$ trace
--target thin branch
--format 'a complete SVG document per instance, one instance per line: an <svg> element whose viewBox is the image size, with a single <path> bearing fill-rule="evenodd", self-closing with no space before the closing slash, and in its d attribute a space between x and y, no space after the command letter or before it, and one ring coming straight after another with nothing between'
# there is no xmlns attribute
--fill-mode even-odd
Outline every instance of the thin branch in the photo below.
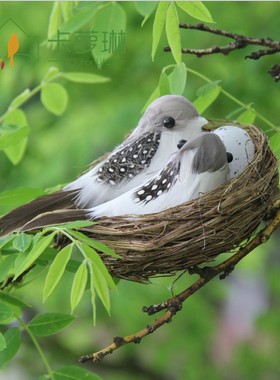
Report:
<svg viewBox="0 0 280 380"><path fill-rule="evenodd" d="M280 42L272 39L270 37L266 38L260 38L250 37L230 32L212 28L201 23L201 24L194 25L190 24L185 24L179 23L179 27L183 29L187 29L198 30L218 35L230 38L236 41L240 47L244 47L248 45L253 45L264 46L272 49L276 48L280 48Z"/></svg>
<svg viewBox="0 0 280 380"><path fill-rule="evenodd" d="M218 265L214 267L196 268L191 268L191 273L197 273L201 277L189 287L179 294L159 304L156 304L149 307L144 307L143 311L151 315L165 309L165 313L159 318L145 328L135 333L128 336L114 338L113 343L101 350L92 354L83 356L78 360L82 363L92 360L94 362L100 362L103 358L109 354L111 354L119 348L130 343L140 343L143 338L149 335L165 324L171 322L176 313L182 309L182 305L184 301L218 275L220 275L220 279L224 279L235 267L241 260L258 246L266 242L277 228L280 224L280 201L278 200L273 206L272 208L274 215L273 219L251 240L235 254L231 257Z"/></svg>
<svg viewBox="0 0 280 380"><path fill-rule="evenodd" d="M215 45L208 48L202 49L196 49L182 48L181 50L183 54L191 54L200 57L207 55L215 54L220 53L227 55L233 51L245 48L250 45L266 47L268 49L261 49L250 54L245 56L245 59L250 59L257 60L264 56L275 54L280 52L280 41L276 41L269 37L265 38L256 38L242 35L218 29L212 28L208 26L201 23L196 25L179 23L179 27L182 29L197 30L229 38L235 41L222 46ZM272 74L271 69L267 72L277 81L280 80ZM171 51L171 47L165 47L163 51L169 52Z"/></svg>

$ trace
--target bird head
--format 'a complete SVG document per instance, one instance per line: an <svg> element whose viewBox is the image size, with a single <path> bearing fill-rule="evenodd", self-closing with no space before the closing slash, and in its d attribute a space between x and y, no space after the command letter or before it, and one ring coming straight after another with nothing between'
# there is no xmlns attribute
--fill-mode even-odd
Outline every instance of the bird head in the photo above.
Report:
<svg viewBox="0 0 280 380"><path fill-rule="evenodd" d="M182 162L185 158L187 161L187 165L190 166L190 160L187 155L188 151L193 150L194 154L191 163L191 169L193 173L199 174L205 172L213 172L221 169L224 165L228 165L228 159L226 150L224 145L219 137L215 134L206 132L199 135L195 138L184 144L181 148L177 154Z"/></svg>
<svg viewBox="0 0 280 380"><path fill-rule="evenodd" d="M177 132L186 133L187 138L193 135L194 129L197 133L201 132L201 127L208 122L202 117L201 117L191 102L182 96L174 95L164 95L153 101L148 107L140 120L136 129L133 135L137 136L146 132L161 132L170 133Z"/></svg>

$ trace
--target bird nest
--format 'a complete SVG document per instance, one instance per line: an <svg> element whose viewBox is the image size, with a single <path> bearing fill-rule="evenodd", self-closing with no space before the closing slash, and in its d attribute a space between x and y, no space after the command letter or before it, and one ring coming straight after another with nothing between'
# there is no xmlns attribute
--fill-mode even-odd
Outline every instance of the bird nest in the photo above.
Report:
<svg viewBox="0 0 280 380"><path fill-rule="evenodd" d="M95 225L81 229L85 234L94 239L106 244L119 254L119 259L100 253L102 258L110 273L116 277L139 282L147 282L150 277L170 275L174 273L212 260L221 253L231 253L240 247L254 232L266 216L273 202L278 195L278 162L269 147L265 134L253 125L242 126L250 135L255 145L256 150L253 160L239 176L198 198L162 212L154 214L131 217L104 217Z"/></svg>

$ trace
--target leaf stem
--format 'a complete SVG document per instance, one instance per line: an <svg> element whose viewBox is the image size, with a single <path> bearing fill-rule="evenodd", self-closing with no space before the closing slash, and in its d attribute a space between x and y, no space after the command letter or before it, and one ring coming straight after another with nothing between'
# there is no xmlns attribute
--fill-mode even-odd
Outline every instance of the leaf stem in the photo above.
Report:
<svg viewBox="0 0 280 380"><path fill-rule="evenodd" d="M251 108L251 105L247 105L241 101L225 90L221 87L221 93L222 93L232 101L245 109ZM279 128L274 124L271 122L261 114L259 112L255 111L256 116L261 120L273 130L279 132ZM187 71L192 74L200 78L209 83L212 83L212 80L200 73L195 70L188 68L187 67Z"/></svg>
<svg viewBox="0 0 280 380"><path fill-rule="evenodd" d="M86 260L86 257L79 241L76 240L67 230L59 228L60 227L50 227L46 229L48 230L52 230L62 234L70 240L72 240L71 241L81 253Z"/></svg>
<svg viewBox="0 0 280 380"><path fill-rule="evenodd" d="M3 113L0 117L0 123L4 121L4 120L8 115L11 111L18 109L20 107L35 95L39 92L40 92L43 87L48 83L60 78L62 75L60 72L52 77L46 80L43 79L40 84L30 91L27 97L16 105L17 106L9 106L6 112Z"/></svg>
<svg viewBox="0 0 280 380"><path fill-rule="evenodd" d="M16 315L16 318L21 326L27 333L32 341L41 359L44 364L50 379L53 380L54 380L53 373L53 372L47 359L37 340L29 328L25 323L20 316Z"/></svg>

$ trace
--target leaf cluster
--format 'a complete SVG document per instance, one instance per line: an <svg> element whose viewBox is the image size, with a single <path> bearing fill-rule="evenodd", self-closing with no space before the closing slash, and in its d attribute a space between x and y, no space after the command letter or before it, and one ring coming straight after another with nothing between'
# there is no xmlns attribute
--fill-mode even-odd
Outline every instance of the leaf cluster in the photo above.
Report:
<svg viewBox="0 0 280 380"><path fill-rule="evenodd" d="M86 290L90 291L94 325L96 320L96 294L110 314L110 290L117 291L115 283L101 259L98 253L103 252L117 259L118 255L105 245L89 238L75 229L92 225L92 222L73 222L66 225L47 228L33 236L25 233L9 236L0 240L1 262L1 273L0 280L1 284L0 299L0 324L9 324L16 320L21 326L8 329L4 334L0 333L0 368L14 357L19 349L21 340L20 336L23 331L27 332L37 348L44 362L44 357L36 337L48 336L57 333L75 320L73 314ZM43 302L51 295L61 280L64 272L70 272L73 277L70 295L71 314L51 313L45 313L36 316L25 325L21 316L25 308L31 308L28 304L9 294L15 288L26 285L29 281L33 281L35 277L41 274L47 270L43 291ZM58 235L66 237L69 243L58 253L49 247ZM58 375L54 371L51 378L56 379ZM51 371L46 364L49 373Z"/></svg>
<svg viewBox="0 0 280 380"><path fill-rule="evenodd" d="M23 335L27 333L37 350L48 374L41 378L62 379L98 379L96 375L80 368L71 366L63 367L52 371L38 340L45 336L55 334L75 321L73 314L81 302L83 295L91 298L93 321L96 317L97 297L109 313L110 305L109 295L111 290L116 291L116 286L97 253L102 252L117 257L109 248L89 239L76 230L83 225L75 224L51 228L34 235L20 234L0 240L0 278L2 289L0 295L0 322L3 327L3 332L0 336L0 362L2 366L11 361L19 350ZM226 85L219 80L212 80L208 72L205 76L199 71L194 70L182 60L179 21L180 15L187 15L204 22L212 23L213 19L204 3L197 2L134 2L135 9L143 17L142 26L151 25L151 54L155 68L162 40L166 38L172 50L173 63L160 68L160 73L154 69L147 75L151 84L157 82L146 104L150 103L156 97L167 94L185 94L190 88L190 77L196 78L199 84L195 96L194 104L202 114L224 97L232 105L231 110L225 117L229 120L236 119L243 123L262 122L270 134L270 144L280 159L280 135L279 128L267 119L250 103L243 102L226 90ZM11 101L6 112L0 115L0 149L15 166L23 160L33 127L30 116L25 106L38 95L42 107L56 117L66 117L71 94L68 82L94 85L108 82L110 78L89 72L76 72L50 67L47 73L35 88L27 88ZM58 30L69 33L69 37L79 31L84 30L101 33L121 32L127 29L127 17L124 4L112 2L81 3L77 2L55 2L51 12L46 45L55 50L57 43L51 42ZM65 276L70 276L71 289L66 295L71 313L40 313L26 323L24 314L33 307L14 295L18 289L40 277L43 281L42 296L43 302L54 297ZM205 334L209 333L211 327L207 325L202 332L191 316L187 317L189 325L195 324L194 332L190 331L188 337L192 343L190 347L186 347L183 333L178 339L184 349L188 350L192 362L188 365L196 373L205 373L198 360L201 352L200 341L205 342ZM12 208L50 191L45 191L27 187L0 192L0 212L4 213ZM89 51L99 67L115 56L113 51L103 51L102 46L98 44ZM124 309L130 317L126 319L126 325L132 328L138 317L134 315L135 303L120 306L120 314ZM135 283L125 289L130 298L147 302ZM53 248L53 241L63 234L69 244L59 252ZM168 352L162 347L160 360L168 362ZM136 64L132 61L130 74L137 76ZM169 345L178 351L175 341L170 337ZM200 313L194 306L191 312L199 317ZM131 117L132 110L125 115L126 120ZM210 313L204 304L204 314ZM131 87L131 75L127 80ZM200 333L201 340L196 339Z"/></svg>

